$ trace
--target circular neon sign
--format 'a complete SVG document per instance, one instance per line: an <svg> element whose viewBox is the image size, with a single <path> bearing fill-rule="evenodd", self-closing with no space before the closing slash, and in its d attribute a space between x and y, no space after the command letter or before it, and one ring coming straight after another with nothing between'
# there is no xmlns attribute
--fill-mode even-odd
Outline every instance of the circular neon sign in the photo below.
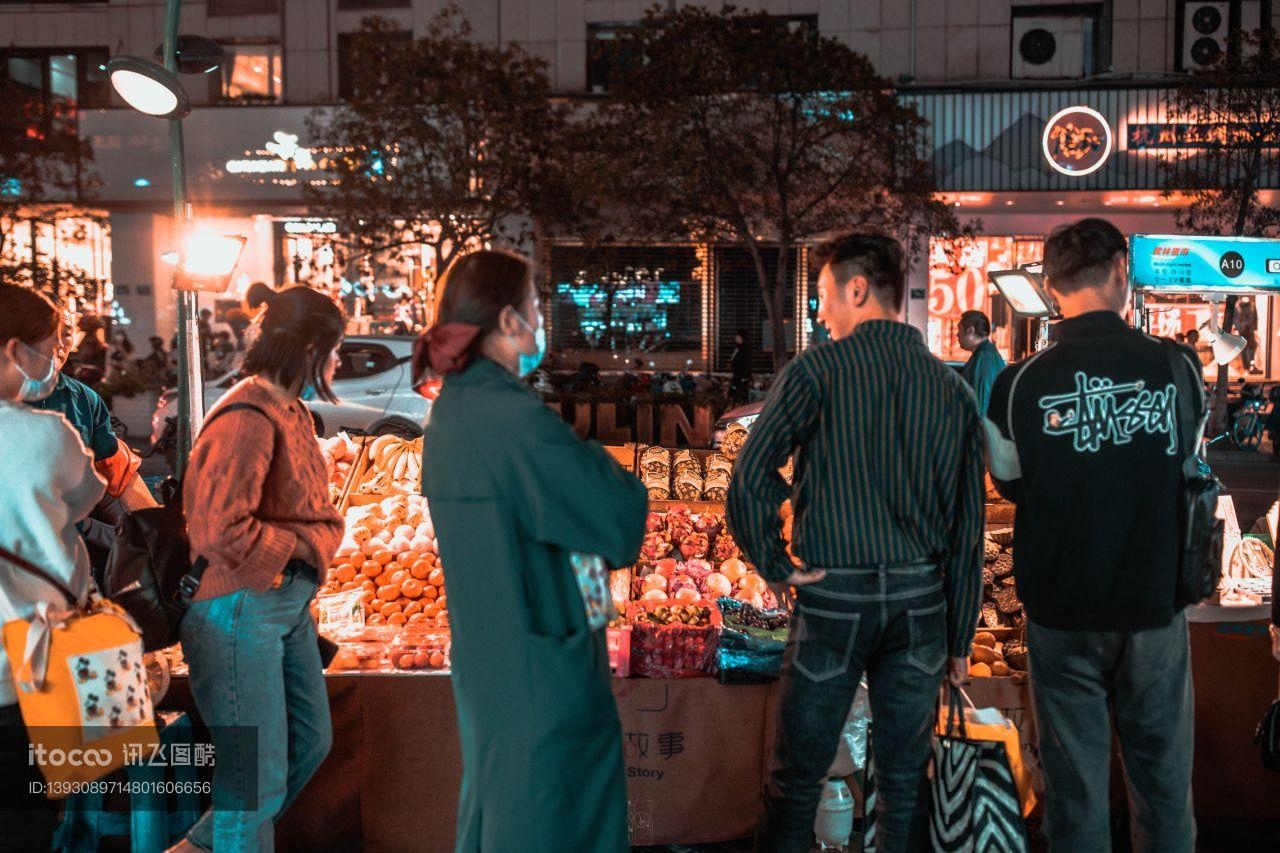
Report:
<svg viewBox="0 0 1280 853"><path fill-rule="evenodd" d="M1058 111L1046 124L1042 140L1042 150L1050 166L1060 173L1075 177L1091 174L1102 166L1110 155L1113 145L1112 131L1105 117L1089 107L1075 106Z"/></svg>

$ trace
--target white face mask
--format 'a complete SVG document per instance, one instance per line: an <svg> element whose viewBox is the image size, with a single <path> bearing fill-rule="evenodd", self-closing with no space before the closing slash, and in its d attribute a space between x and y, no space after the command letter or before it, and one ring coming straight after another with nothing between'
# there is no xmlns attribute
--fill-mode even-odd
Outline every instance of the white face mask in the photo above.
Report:
<svg viewBox="0 0 1280 853"><path fill-rule="evenodd" d="M19 346L34 358L40 360L45 360L48 366L45 375L41 378L35 378L28 374L15 359L14 364L22 375L24 380L19 392L19 400L31 402L42 400L52 394L57 384L58 366L54 358L42 355L25 343L19 342Z"/></svg>

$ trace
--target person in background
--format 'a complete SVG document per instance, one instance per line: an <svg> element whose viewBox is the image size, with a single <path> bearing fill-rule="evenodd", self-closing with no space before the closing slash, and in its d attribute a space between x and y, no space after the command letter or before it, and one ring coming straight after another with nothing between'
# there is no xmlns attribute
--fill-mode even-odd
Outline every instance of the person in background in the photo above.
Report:
<svg viewBox="0 0 1280 853"><path fill-rule="evenodd" d="M122 329L118 329L113 333L108 353L108 369L107 378L111 381L117 381L128 372L133 360L135 350L127 333Z"/></svg>
<svg viewBox="0 0 1280 853"><path fill-rule="evenodd" d="M545 336L532 266L524 257L500 251L478 251L456 261L444 278L438 323L423 336L415 350L413 376L444 376L426 431L423 492L428 499L448 577L454 689L464 770L456 836L457 851L491 851L624 853L629 850L628 811L621 728L611 687L603 626L589 623L570 552L599 555L611 567L629 566L638 556L647 517L647 493L639 479L624 471L598 443L582 441L523 381L545 355ZM531 773L555 782L530 785Z"/></svg>
<svg viewBox="0 0 1280 853"><path fill-rule="evenodd" d="M1203 426L1206 404L1199 365L1190 351L1130 328L1121 317L1130 299L1126 238L1110 221L1090 217L1056 229L1045 242L1045 286L1062 312L1053 346L1002 372L993 389L987 429L991 472L1001 493L1016 503L1014 559L1018 594L1027 610L1032 692L1046 789L1046 828L1051 851L1111 851L1109 779L1114 729L1118 735L1132 812L1133 849L1142 853L1193 853L1196 835L1192 807L1193 701L1187 616L1175 600L1183 461L1200 437L1183 435L1179 424L1188 417ZM1120 415L1140 406L1148 415L1136 421ZM1191 390L1192 400L1178 392L1180 383Z"/></svg>
<svg viewBox="0 0 1280 853"><path fill-rule="evenodd" d="M151 371L161 376L168 369L169 355L162 336L152 335L148 340L152 351L138 361L138 366Z"/></svg>
<svg viewBox="0 0 1280 853"><path fill-rule="evenodd" d="M327 567L343 536L343 520L329 502L325 465L316 441L311 415L299 398L303 386L314 385L319 396L333 402L331 383L344 327L342 312L326 297L303 286L270 297L259 337L244 363L248 377L233 387L212 410L192 452L183 491L192 558L205 557L209 563L179 631L189 669L191 690L202 719L212 728L217 760L213 781L213 805L173 850L273 850L275 821L300 793L328 752L331 742L329 708L315 626L309 610L323 566ZM256 728L256 750L250 750L237 733ZM257 408L219 413L224 407L240 402Z"/></svg>
<svg viewBox="0 0 1280 853"><path fill-rule="evenodd" d="M402 295L397 302L394 312L395 328L395 335L411 335L414 331L413 309L409 295Z"/></svg>
<svg viewBox="0 0 1280 853"><path fill-rule="evenodd" d="M735 348L731 356L731 375L730 398L731 405L740 406L747 403L752 382L754 358L753 348L747 333L745 329L740 329L735 336Z"/></svg>
<svg viewBox="0 0 1280 853"><path fill-rule="evenodd" d="M1187 345L1187 335L1181 332L1175 333L1174 339L1175 343L1183 345Z"/></svg>
<svg viewBox="0 0 1280 853"><path fill-rule="evenodd" d="M226 330L216 332L208 356L208 364L211 378L223 376L235 366L237 351L230 331Z"/></svg>
<svg viewBox="0 0 1280 853"><path fill-rule="evenodd" d="M991 327L989 318L983 312L970 310L962 314L957 329L957 340L962 349L971 354L963 369L962 376L974 392L980 415L986 415L992 385L996 378L1006 366L1006 362L990 339Z"/></svg>
<svg viewBox="0 0 1280 853"><path fill-rule="evenodd" d="M213 312L206 308L199 311L198 322L198 335L203 359L202 363L205 369L210 369L210 354L214 341L214 335L212 325Z"/></svg>
<svg viewBox="0 0 1280 853"><path fill-rule="evenodd" d="M1259 374L1263 372L1261 368L1256 367L1254 363L1259 346L1257 331L1258 327L1258 312L1253 300L1247 296L1241 296L1236 307L1235 326L1238 334L1245 339L1246 344L1240 355L1242 373Z"/></svg>
<svg viewBox="0 0 1280 853"><path fill-rule="evenodd" d="M905 293L905 259L899 242L885 236L856 234L839 238L818 249L820 317L834 340L799 354L780 374L736 464L728 495L727 516L732 535L767 580L797 589L796 621L784 657L779 723L760 849L808 853L821 789L836 753L839 736L864 671L869 679L877 779L877 850L914 851L929 849L927 774L938 692L946 672L954 685L965 680L982 591L984 496L982 428L972 392L958 375L930 353L921 332L899 320ZM794 510L794 563L782 538L781 506L790 499ZM778 472L793 457L793 486Z"/></svg>
<svg viewBox="0 0 1280 853"><path fill-rule="evenodd" d="M58 414L33 410L21 403L47 397L57 383L60 315L52 303L31 289L0 283L0 435L10 440L9 452L0 455L0 546L63 581L82 603L90 588L89 558L75 525L86 517L102 496L105 487L76 431ZM29 741L17 701L11 663L0 645L0 768L0 851L50 851L57 818L58 802L32 792L29 786L42 780L38 767L29 760ZM57 589L0 556L0 625L16 619L30 620L41 603L64 610L69 604Z"/></svg>

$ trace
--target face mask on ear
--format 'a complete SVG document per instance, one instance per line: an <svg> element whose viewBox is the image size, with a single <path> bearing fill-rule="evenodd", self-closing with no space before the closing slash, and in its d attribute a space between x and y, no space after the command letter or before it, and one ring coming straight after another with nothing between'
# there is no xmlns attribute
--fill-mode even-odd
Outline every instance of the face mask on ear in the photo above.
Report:
<svg viewBox="0 0 1280 853"><path fill-rule="evenodd" d="M56 386L58 374L58 367L55 359L42 355L25 343L19 342L20 347L35 358L46 360L48 365L46 373L42 378L36 378L29 375L15 359L14 364L23 377L23 382L19 392L19 400L31 402L40 401L52 394Z"/></svg>
<svg viewBox="0 0 1280 853"><path fill-rule="evenodd" d="M544 359L546 351L546 339L545 330L540 324L535 330L521 314L513 309L516 317L523 326L533 334L536 348L533 353L527 353L520 351L513 338L508 337L516 347L519 358L518 373L521 378L526 377L536 369Z"/></svg>

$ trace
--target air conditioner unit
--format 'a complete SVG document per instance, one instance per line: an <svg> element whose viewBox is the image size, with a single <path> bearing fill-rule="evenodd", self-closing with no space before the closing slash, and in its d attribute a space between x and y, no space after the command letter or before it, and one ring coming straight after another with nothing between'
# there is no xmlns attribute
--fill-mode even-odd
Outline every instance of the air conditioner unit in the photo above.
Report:
<svg viewBox="0 0 1280 853"><path fill-rule="evenodd" d="M1182 35L1182 46L1179 69L1187 71L1201 70L1210 66L1228 51L1231 31L1231 2L1187 2L1183 8Z"/></svg>
<svg viewBox="0 0 1280 853"><path fill-rule="evenodd" d="M1012 52L1011 75L1012 79L1033 79L1080 78L1085 76L1092 44L1095 21L1094 17L1044 16L1014 17L1012 24Z"/></svg>

